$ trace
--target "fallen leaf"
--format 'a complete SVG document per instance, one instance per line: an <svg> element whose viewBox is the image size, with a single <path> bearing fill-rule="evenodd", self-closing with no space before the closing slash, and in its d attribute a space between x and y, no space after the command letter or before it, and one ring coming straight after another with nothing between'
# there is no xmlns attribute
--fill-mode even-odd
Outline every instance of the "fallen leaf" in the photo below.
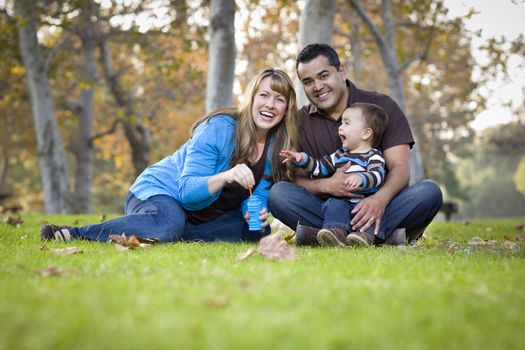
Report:
<svg viewBox="0 0 525 350"><path fill-rule="evenodd" d="M219 308L223 308L227 306L229 302L228 298L225 296L217 296L219 297L211 298L204 300L204 304L209 308L217 309Z"/></svg>
<svg viewBox="0 0 525 350"><path fill-rule="evenodd" d="M5 222L10 225L14 226L17 228L19 228L22 223L24 222L20 216L16 217L12 216L8 216L6 220L5 218Z"/></svg>
<svg viewBox="0 0 525 350"><path fill-rule="evenodd" d="M48 250L48 248L46 244L42 244L39 249L40 251L44 251Z"/></svg>
<svg viewBox="0 0 525 350"><path fill-rule="evenodd" d="M50 249L52 250L50 251L58 255L65 255L80 254L84 252L79 248L75 246L70 246L72 247Z"/></svg>
<svg viewBox="0 0 525 350"><path fill-rule="evenodd" d="M446 252L448 255L452 255L456 253L458 250L462 249L462 245L456 242L452 242L454 243L451 243Z"/></svg>
<svg viewBox="0 0 525 350"><path fill-rule="evenodd" d="M473 237L468 241L468 245L473 246L477 246L484 245L485 243L485 241L478 237Z"/></svg>
<svg viewBox="0 0 525 350"><path fill-rule="evenodd" d="M128 239L124 233L120 235L109 235L109 241L128 248L132 249L140 247L141 248L148 248L152 244L158 243L160 240L153 238L141 238L133 235Z"/></svg>
<svg viewBox="0 0 525 350"><path fill-rule="evenodd" d="M131 236L127 241L127 247L132 248L140 247L140 243L136 236L135 235L131 235Z"/></svg>
<svg viewBox="0 0 525 350"><path fill-rule="evenodd" d="M111 243L112 242L123 245L127 245L127 239L124 233L120 234L122 235L109 235L109 239Z"/></svg>
<svg viewBox="0 0 525 350"><path fill-rule="evenodd" d="M464 220L463 223L463 225L468 226L466 225L470 225L471 222L468 220Z"/></svg>
<svg viewBox="0 0 525 350"><path fill-rule="evenodd" d="M77 217L73 223L74 226L78 226L80 223L80 221Z"/></svg>
<svg viewBox="0 0 525 350"><path fill-rule="evenodd" d="M102 222L106 220L106 214L103 214L99 217L99 221Z"/></svg>
<svg viewBox="0 0 525 350"><path fill-rule="evenodd" d="M40 270L40 274L45 277L56 276L65 276L73 274L77 272L77 270L75 269L69 268L53 267L50 267Z"/></svg>
<svg viewBox="0 0 525 350"><path fill-rule="evenodd" d="M513 227L519 230L524 231L525 231L525 224L518 224Z"/></svg>
<svg viewBox="0 0 525 350"><path fill-rule="evenodd" d="M127 251L130 249L120 244L116 243L114 245L117 251L124 252L122 251Z"/></svg>
<svg viewBox="0 0 525 350"><path fill-rule="evenodd" d="M160 240L156 238L145 238L137 237L136 235L136 239L141 243L146 244L155 244L160 243Z"/></svg>
<svg viewBox="0 0 525 350"><path fill-rule="evenodd" d="M237 259L240 260L245 260L252 256L253 254L257 252L258 251L254 248L249 248L248 250L244 252L237 255Z"/></svg>
<svg viewBox="0 0 525 350"><path fill-rule="evenodd" d="M258 252L265 257L271 260L294 260L298 258L296 253L294 247L287 243L283 237L279 234L272 234L262 238L259 243Z"/></svg>
<svg viewBox="0 0 525 350"><path fill-rule="evenodd" d="M519 249L519 245L516 243L509 240L508 240L504 242L503 246L508 249L511 250L517 250Z"/></svg>

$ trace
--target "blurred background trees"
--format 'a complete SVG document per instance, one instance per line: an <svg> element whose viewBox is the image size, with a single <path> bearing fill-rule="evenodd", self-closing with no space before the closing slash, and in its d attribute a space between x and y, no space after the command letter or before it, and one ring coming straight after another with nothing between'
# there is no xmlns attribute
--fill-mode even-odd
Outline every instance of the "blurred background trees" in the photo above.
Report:
<svg viewBox="0 0 525 350"><path fill-rule="evenodd" d="M473 12L458 18L450 16L442 0L306 1L205 1L100 1L90 0L34 1L8 0L0 3L0 195L11 195L5 203L19 203L25 210L57 212L121 211L124 195L136 176L146 166L175 151L187 139L190 125L216 103L223 105L233 97L234 104L250 79L261 69L268 66L282 67L295 77L295 58L302 45L318 35L324 36L338 51L350 79L362 88L388 93L397 99L408 115L420 149L421 172L440 183L448 200L460 201L461 215L472 217L523 214L525 196L524 107L516 109L516 122L476 133L469 124L486 106L485 85L498 74L506 74L508 55L519 55L525 60L523 39L508 44L504 39L489 40L482 47L490 58L481 64L472 55L472 40L480 34L467 31L465 21ZM23 56L19 34L30 22L35 24L44 69L35 70L49 81L49 95L56 122L55 138L50 138L49 130L35 128L27 81L30 67ZM42 169L43 146L37 142L36 134L43 139L60 140L65 147L64 170L51 172L66 189L67 204L58 209L49 203L57 196L44 195L46 179ZM26 12L33 7L35 15Z"/></svg>

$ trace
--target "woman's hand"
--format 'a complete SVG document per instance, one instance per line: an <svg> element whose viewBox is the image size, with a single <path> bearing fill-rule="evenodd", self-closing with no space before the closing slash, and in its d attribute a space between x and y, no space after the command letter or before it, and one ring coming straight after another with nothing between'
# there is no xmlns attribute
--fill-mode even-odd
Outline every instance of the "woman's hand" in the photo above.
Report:
<svg viewBox="0 0 525 350"><path fill-rule="evenodd" d="M260 211L259 220L263 221L261 222L262 230L263 230L269 225L268 216L269 218L269 213L266 208L264 208ZM247 210L244 217L247 222L249 221L250 217L249 213Z"/></svg>
<svg viewBox="0 0 525 350"><path fill-rule="evenodd" d="M231 183L236 182L247 190L250 186L254 186L255 182L254 177L252 172L248 166L244 164L239 164L230 169L212 176L208 180L208 189L211 195L214 195L224 188L225 185Z"/></svg>
<svg viewBox="0 0 525 350"><path fill-rule="evenodd" d="M227 177L227 183L231 183L236 182L244 188L247 189L254 186L255 184L253 173L249 167L245 164L239 164L226 171Z"/></svg>

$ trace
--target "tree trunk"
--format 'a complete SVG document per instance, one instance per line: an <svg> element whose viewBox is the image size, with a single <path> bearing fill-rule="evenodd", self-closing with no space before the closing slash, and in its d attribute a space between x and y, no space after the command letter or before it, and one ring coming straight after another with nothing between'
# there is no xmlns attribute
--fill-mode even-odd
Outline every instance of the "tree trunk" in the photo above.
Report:
<svg viewBox="0 0 525 350"><path fill-rule="evenodd" d="M37 135L37 149L44 191L45 213L65 213L69 211L69 181L65 150L64 147L55 113L50 84L47 75L43 53L37 39L36 9L34 1L15 1L15 10L18 19L17 23L21 55L25 66L34 122Z"/></svg>
<svg viewBox="0 0 525 350"><path fill-rule="evenodd" d="M371 32L375 39L384 65L387 71L388 81L391 96L397 103L410 121L406 105L402 76L401 66L398 62L395 44L395 31L392 17L391 0L382 0L382 12L385 30L385 35L382 35L366 13L358 0L348 0L351 5ZM425 177L419 146L415 131L413 135L415 142L410 154L410 183L413 183Z"/></svg>
<svg viewBox="0 0 525 350"><path fill-rule="evenodd" d="M332 35L336 5L336 0L306 0L301 15L298 41L299 51L303 49L306 45L316 43L323 43L330 44ZM301 107L308 103L308 102L300 81L296 78L296 90L298 107Z"/></svg>
<svg viewBox="0 0 525 350"><path fill-rule="evenodd" d="M92 20L94 13L93 8L94 4L91 0L82 11L79 33L82 43L82 50L84 59L83 70L83 81L86 87L81 90L80 99L81 110L78 116L78 135L76 143L74 147L74 153L76 162L74 202L72 206L73 211L79 213L88 213L92 212L93 153L93 145L91 139L93 135L92 131L93 115L93 106L95 89L95 85L98 79L96 69L96 48L97 44L96 29L95 25Z"/></svg>
<svg viewBox="0 0 525 350"><path fill-rule="evenodd" d="M234 20L236 6L234 0L211 0L211 7L209 33L210 38L209 47L209 57L206 98L206 111L209 112L218 108L232 106L233 98L233 89L234 73L236 53L235 41Z"/></svg>
<svg viewBox="0 0 525 350"><path fill-rule="evenodd" d="M113 64L111 50L106 37L102 37L100 41L101 53L101 58L104 70L105 77L110 91L114 98L118 106L124 110L125 118L122 122L124 127L125 135L132 150L132 160L135 171L137 177L150 163L149 157L152 141L150 130L138 120L134 123L133 119L137 119L133 104L133 98L125 92L119 79L119 76L116 72Z"/></svg>
<svg viewBox="0 0 525 350"><path fill-rule="evenodd" d="M360 31L360 25L358 19L352 11L351 20L351 30L350 45L352 57L353 77L352 75L351 79L357 86L361 86L362 84L361 78L362 74L362 66L361 62L362 50L362 45Z"/></svg>

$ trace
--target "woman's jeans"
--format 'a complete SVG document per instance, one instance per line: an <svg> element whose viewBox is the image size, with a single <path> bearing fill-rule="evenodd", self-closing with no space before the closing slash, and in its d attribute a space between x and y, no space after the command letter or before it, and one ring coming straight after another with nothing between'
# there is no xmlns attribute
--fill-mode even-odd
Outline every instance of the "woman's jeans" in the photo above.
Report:
<svg viewBox="0 0 525 350"><path fill-rule="evenodd" d="M387 205L381 223L380 231L377 237L378 242L382 242L391 235L396 228L405 228L409 243L418 239L438 212L442 203L442 194L438 184L431 180L422 180L410 186L405 188ZM318 197L301 186L288 182L279 182L271 187L268 200L268 207L273 216L294 230L298 223L309 226L321 228L325 219L322 208L327 199Z"/></svg>
<svg viewBox="0 0 525 350"><path fill-rule="evenodd" d="M142 201L129 192L125 202L125 216L97 224L73 228L72 233L73 238L101 241L107 241L110 235L119 235L124 233L128 236L135 235L142 238L155 238L163 242L175 242L180 240L195 241L257 241L270 231L269 226L264 233L250 231L240 209L229 212L207 223L196 225L188 223L185 211L175 199L166 195L157 195Z"/></svg>

